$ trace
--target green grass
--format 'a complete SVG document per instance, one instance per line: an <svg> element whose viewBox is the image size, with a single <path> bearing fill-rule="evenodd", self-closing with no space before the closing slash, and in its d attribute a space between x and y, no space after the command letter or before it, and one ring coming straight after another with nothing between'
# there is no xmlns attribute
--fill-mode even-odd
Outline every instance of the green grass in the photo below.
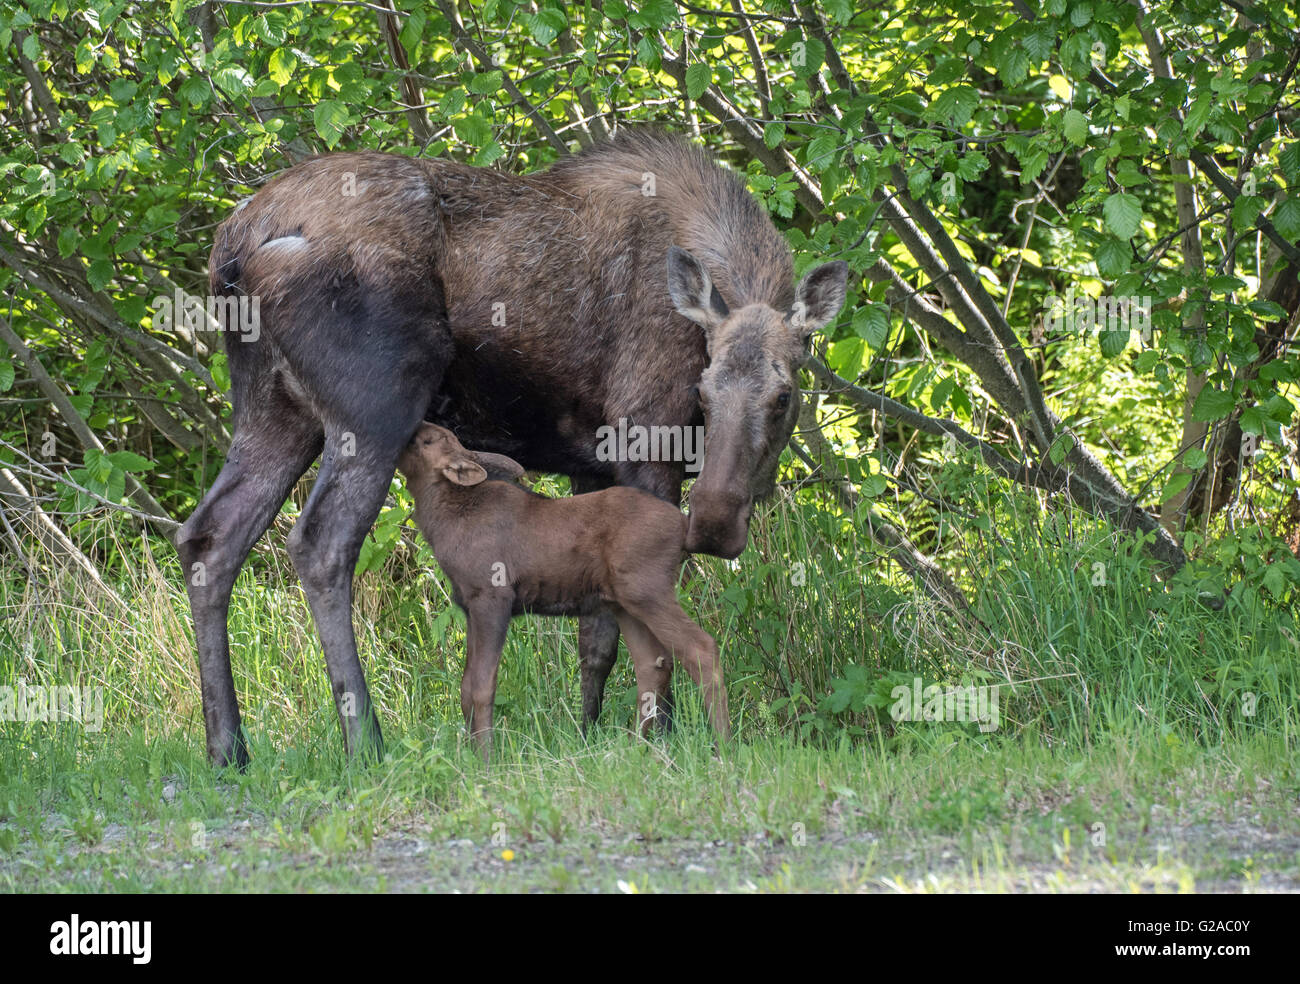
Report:
<svg viewBox="0 0 1300 984"><path fill-rule="evenodd" d="M1053 749L1036 740L899 741L892 750L846 743L819 749L774 739L735 743L719 758L702 730L647 746L609 730L588 744L575 737L545 748L513 735L492 767L483 767L451 727L392 736L389 758L370 769L352 770L337 761L331 743L279 749L258 741L247 774L218 776L206 767L195 740L107 736L100 747L7 745L5 774L25 773L23 785L6 785L0 851L0 887L7 891L312 890L516 890L723 889L894 890L995 889L1209 890L1295 887L1300 876L1300 836L1293 813L1300 777L1278 743L1247 739L1220 750L1173 744L1150 731L1079 750Z"/></svg>
<svg viewBox="0 0 1300 984"><path fill-rule="evenodd" d="M74 724L0 723L0 890L13 891L319 890L618 891L1270 890L1300 888L1294 615L1231 598L1221 612L1207 609L1191 581L1157 585L1131 545L1074 518L1070 530L1001 523L998 537L965 530L945 562L967 573L972 616L956 620L913 591L855 532L853 524L784 501L756 522L753 547L738 565L699 558L682 599L722 643L736 740L716 751L695 688L679 674L677 728L649 744L631 737L636 695L626 658L614 670L601 724L587 740L579 733L576 634L568 619L516 620L502 666L494 763L484 768L465 741L458 706L464 623L449 612L444 581L409 549L358 582L357 615L361 648L387 737L386 760L366 768L345 762L321 656L301 593L276 543L240 577L230 615L236 677L254 761L246 773L217 773L207 767L188 613L175 562L165 542L135 541L122 552L115 582L129 609L97 611L64 586L5 580L0 682L104 687L105 729L93 734ZM999 685L1002 722L992 734L963 723L893 722L881 695L916 675L927 683Z"/></svg>

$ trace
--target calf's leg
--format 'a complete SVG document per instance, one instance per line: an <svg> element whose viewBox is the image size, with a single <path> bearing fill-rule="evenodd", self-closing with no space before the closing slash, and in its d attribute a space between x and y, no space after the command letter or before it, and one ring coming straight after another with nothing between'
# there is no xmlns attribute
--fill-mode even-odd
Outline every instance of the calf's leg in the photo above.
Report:
<svg viewBox="0 0 1300 984"><path fill-rule="evenodd" d="M602 707L607 679L617 658L619 625L615 615L608 610L579 619L579 649L581 673L582 727L584 735L596 721ZM602 490L615 483L640 488L675 505L680 505L682 476L679 464L654 462L650 463L624 463L614 483L605 479L581 475L571 476L571 487L574 495ZM669 661L669 678L657 701L657 720L663 731L671 730L673 704L671 682L671 661Z"/></svg>
<svg viewBox="0 0 1300 984"><path fill-rule="evenodd" d="M642 600L619 599L621 605L632 615L639 619L684 668L702 690L712 724L721 741L729 738L730 732L727 698L716 641L688 617L678 604L674 595L670 593L665 597Z"/></svg>
<svg viewBox="0 0 1300 984"><path fill-rule="evenodd" d="M466 725L485 764L489 761L492 742L493 710L500 661L511 617L509 604L478 604L467 613L467 649L466 664L461 687L461 702Z"/></svg>
<svg viewBox="0 0 1300 984"><path fill-rule="evenodd" d="M621 609L616 616L634 666L637 680L637 720L638 730L642 737L648 737L652 727L657 726L662 730L666 729L666 703L671 700L670 691L672 655L640 619Z"/></svg>

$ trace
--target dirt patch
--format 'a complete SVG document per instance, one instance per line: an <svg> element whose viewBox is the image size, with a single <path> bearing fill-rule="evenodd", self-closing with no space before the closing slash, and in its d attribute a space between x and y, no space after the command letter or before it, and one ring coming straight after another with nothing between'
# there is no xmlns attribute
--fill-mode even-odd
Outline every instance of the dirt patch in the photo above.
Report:
<svg viewBox="0 0 1300 984"><path fill-rule="evenodd" d="M251 816L150 829L108 823L97 844L83 844L64 816L49 814L41 845L24 844L0 861L0 879L10 891L97 890L129 887L143 891L596 892L758 892L813 891L874 892L1300 892L1300 836L1245 819L1225 823L1149 824L1145 832L1111 848L1078 847L1068 851L1043 828L1015 827L1009 843L991 829L958 836L919 833L898 844L871 833L811 835L800 845L759 835L736 841L653 838L591 829L578 831L559 842L509 843L503 840L439 839L416 823L375 836L369 845L304 846L302 831L287 835L272 818Z"/></svg>

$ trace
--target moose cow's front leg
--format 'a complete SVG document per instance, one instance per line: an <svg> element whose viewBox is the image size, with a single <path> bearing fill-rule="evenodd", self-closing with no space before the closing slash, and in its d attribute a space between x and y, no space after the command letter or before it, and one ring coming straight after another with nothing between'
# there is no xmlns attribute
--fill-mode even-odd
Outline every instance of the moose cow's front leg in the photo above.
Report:
<svg viewBox="0 0 1300 984"><path fill-rule="evenodd" d="M583 718L582 725L584 735L598 718L602 707L605 685L617 657L619 636L619 627L614 615L606 611L594 615L581 617L579 621L579 637L580 671Z"/></svg>

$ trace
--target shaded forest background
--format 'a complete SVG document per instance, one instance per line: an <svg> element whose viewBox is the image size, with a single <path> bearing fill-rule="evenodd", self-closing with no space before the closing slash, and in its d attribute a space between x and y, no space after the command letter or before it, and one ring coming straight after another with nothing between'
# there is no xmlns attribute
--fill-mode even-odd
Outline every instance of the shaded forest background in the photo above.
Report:
<svg viewBox="0 0 1300 984"><path fill-rule="evenodd" d="M115 594L114 579L139 562L132 541L173 531L215 476L229 441L228 377L215 327L201 311L213 229L237 202L294 162L325 150L366 148L457 159L510 172L534 171L622 126L650 123L690 135L745 177L795 250L799 269L837 257L851 264L849 303L816 343L799 430L785 460L782 488L831 538L860 533L943 608L961 618L984 573L967 548L1024 525L1034 534L1002 556L1013 566L1029 542L1049 547L1078 516L1123 536L1153 575L1196 592L1211 605L1290 605L1300 584L1300 468L1296 426L1300 276L1300 33L1295 4L1068 0L950 4L722 0L709 4L420 0L233 3L0 0L0 177L0 534L3 575L17 591ZM362 557L362 568L400 567L413 539L398 485ZM1095 298L1150 302L1149 325L1087 322ZM1128 548L1089 561L1094 586ZM1062 320L1052 298L1082 298Z"/></svg>

